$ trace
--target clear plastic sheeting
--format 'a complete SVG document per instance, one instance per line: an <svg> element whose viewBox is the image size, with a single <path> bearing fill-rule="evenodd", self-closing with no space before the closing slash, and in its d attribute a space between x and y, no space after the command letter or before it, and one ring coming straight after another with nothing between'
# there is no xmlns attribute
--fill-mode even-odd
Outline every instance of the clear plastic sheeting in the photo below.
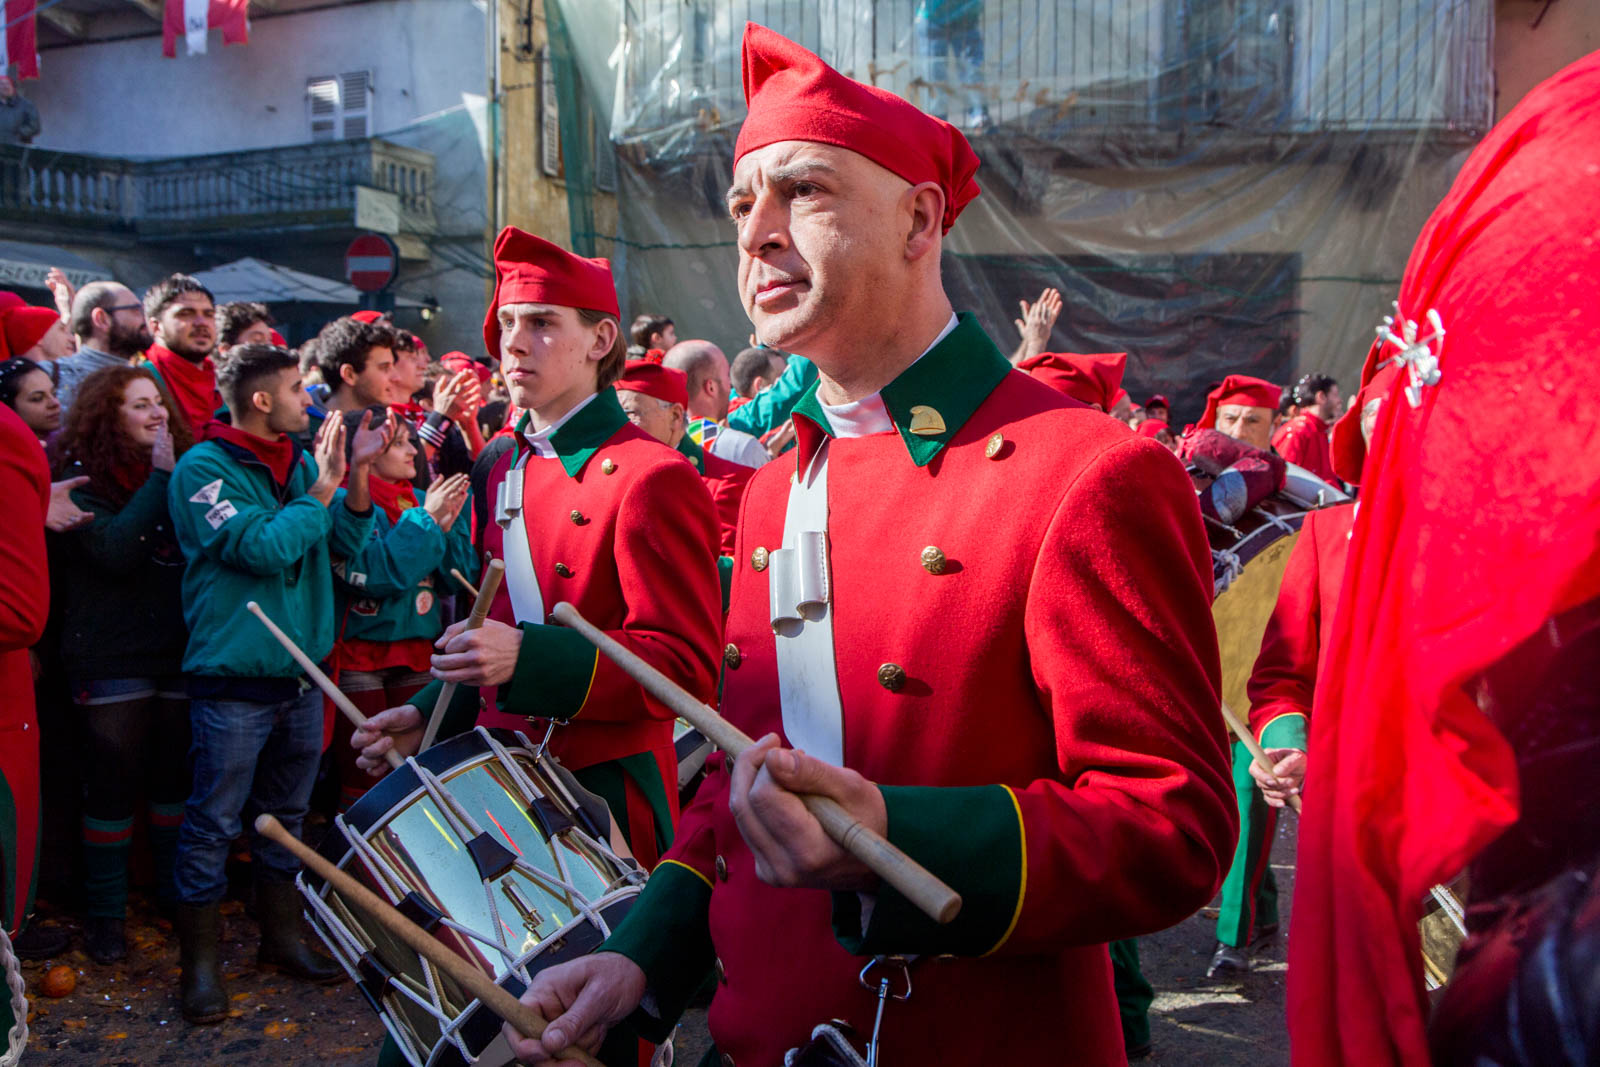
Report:
<svg viewBox="0 0 1600 1067"><path fill-rule="evenodd" d="M1208 385L1234 371L1285 383L1308 371L1336 374L1349 391L1417 233L1493 113L1491 0L691 0L557 0L575 64L619 155L618 232L592 234L596 250L621 261L629 310L665 312L677 321L679 336L701 335L736 349L749 332L734 286L736 254L722 202L743 107L739 43L747 19L795 38L847 74L892 90L963 128L981 157L983 195L967 209L946 241L945 279L957 307L973 310L1003 349L1016 345L1018 302L1054 285L1066 299L1050 350L1130 352L1128 386L1138 401L1153 391L1171 396L1179 422L1197 417Z"/></svg>

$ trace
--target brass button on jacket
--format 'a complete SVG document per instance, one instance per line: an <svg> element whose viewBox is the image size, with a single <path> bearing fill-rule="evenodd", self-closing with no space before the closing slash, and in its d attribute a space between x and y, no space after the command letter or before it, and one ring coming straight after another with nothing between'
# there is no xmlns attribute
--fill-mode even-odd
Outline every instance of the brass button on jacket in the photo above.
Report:
<svg viewBox="0 0 1600 1067"><path fill-rule="evenodd" d="M612 459L608 458L602 462L601 467L603 473L607 475L613 474L617 469L617 465Z"/></svg>
<svg viewBox="0 0 1600 1067"><path fill-rule="evenodd" d="M1005 442L1003 435L997 432L988 439L985 448L985 456L991 460L996 459L1004 446Z"/></svg>
<svg viewBox="0 0 1600 1067"><path fill-rule="evenodd" d="M767 568L769 560L769 551L764 547L758 546L751 552L751 564L754 570L758 572L764 571Z"/></svg>
<svg viewBox="0 0 1600 1067"><path fill-rule="evenodd" d="M564 563L558 562L555 566L554 570L559 577L566 578L572 577L574 572Z"/></svg>
<svg viewBox="0 0 1600 1067"><path fill-rule="evenodd" d="M904 668L897 664L891 663L884 663L878 670L877 676L880 685L890 692L899 692L905 684L907 677Z"/></svg>
<svg viewBox="0 0 1600 1067"><path fill-rule="evenodd" d="M584 525L587 521L581 511L575 509L570 512L569 518L572 523L580 526Z"/></svg>
<svg viewBox="0 0 1600 1067"><path fill-rule="evenodd" d="M715 869L717 880L722 881L726 881L728 877L728 872L727 863L724 857L720 854L715 857Z"/></svg>
<svg viewBox="0 0 1600 1067"><path fill-rule="evenodd" d="M742 654L736 645L730 643L725 646L723 656L725 664L729 669L736 669L742 664Z"/></svg>
<svg viewBox="0 0 1600 1067"><path fill-rule="evenodd" d="M947 560L945 553L939 547L930 545L924 548L920 555L920 563L930 574L939 575L945 573Z"/></svg>

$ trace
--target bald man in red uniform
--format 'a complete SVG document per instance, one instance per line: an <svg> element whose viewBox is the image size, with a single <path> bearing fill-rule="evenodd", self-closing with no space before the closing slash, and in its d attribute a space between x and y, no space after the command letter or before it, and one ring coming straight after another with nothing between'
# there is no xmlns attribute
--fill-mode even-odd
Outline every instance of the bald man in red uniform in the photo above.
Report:
<svg viewBox="0 0 1600 1067"><path fill-rule="evenodd" d="M1211 563L1193 488L1173 454L1014 370L970 314L954 314L938 273L944 234L976 194L977 159L960 132L883 90L846 79L802 47L753 25L743 42L748 116L739 135L728 207L738 233L740 293L760 339L814 360L820 379L795 407L796 450L753 476L741 516L724 661L722 712L759 742L735 761L718 759L684 816L680 837L602 952L541 973L525 997L553 1021L540 1042L509 1035L519 1058L538 1063L573 1039L589 1045L624 1018L649 1036L664 1036L708 972L717 976L708 1024L723 1063L773 1065L831 1019L873 1036L880 976L902 992L907 976L878 955L910 955L911 998L884 1005L877 1037L887 1063L1009 1063L1123 1063L1124 1049L1106 942L1162 929L1189 915L1212 895L1233 848L1236 814L1217 717L1219 661L1210 611ZM938 925L827 837L796 793L826 794L962 893L961 915Z"/></svg>

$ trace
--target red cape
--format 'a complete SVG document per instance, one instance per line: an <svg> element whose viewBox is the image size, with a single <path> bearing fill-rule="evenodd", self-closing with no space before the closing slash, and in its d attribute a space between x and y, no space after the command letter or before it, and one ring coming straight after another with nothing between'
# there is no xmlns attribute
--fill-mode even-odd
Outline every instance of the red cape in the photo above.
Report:
<svg viewBox="0 0 1600 1067"><path fill-rule="evenodd" d="M1538 86L1480 144L1417 240L1398 301L1404 317L1422 322L1435 310L1448 334L1436 352L1443 378L1409 401L1410 370L1402 371L1379 416L1330 648L1312 716L1307 801L1301 827L1288 989L1291 1047L1296 1065L1428 1063L1417 922L1426 889L1452 876L1518 815L1517 777L1512 751L1469 696L1473 679L1554 615L1600 595L1600 437L1589 395L1593 354L1600 346L1600 173L1591 161L1600 138L1600 53L1594 53Z"/></svg>

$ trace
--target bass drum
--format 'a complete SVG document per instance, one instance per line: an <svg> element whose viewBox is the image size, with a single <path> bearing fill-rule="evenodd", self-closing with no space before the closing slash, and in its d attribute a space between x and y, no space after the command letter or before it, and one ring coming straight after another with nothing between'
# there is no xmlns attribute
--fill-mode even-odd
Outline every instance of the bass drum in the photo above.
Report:
<svg viewBox="0 0 1600 1067"><path fill-rule="evenodd" d="M1351 497L1296 465L1288 464L1283 488L1229 525L1206 516L1206 522L1214 566L1215 595L1213 610L1221 656L1223 701L1243 719L1249 712L1247 688L1270 615L1276 603L1286 563L1308 511L1351 501Z"/></svg>

